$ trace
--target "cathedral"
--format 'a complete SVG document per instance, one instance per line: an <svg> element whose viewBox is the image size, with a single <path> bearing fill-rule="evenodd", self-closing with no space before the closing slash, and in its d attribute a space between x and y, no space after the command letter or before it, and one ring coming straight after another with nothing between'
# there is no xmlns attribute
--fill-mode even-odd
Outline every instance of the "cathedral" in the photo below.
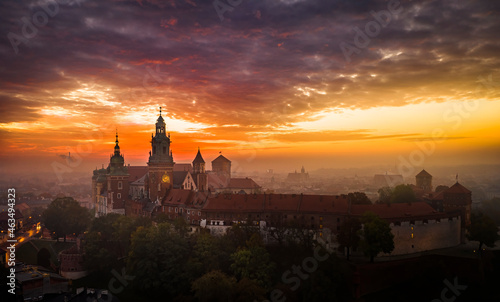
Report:
<svg viewBox="0 0 500 302"><path fill-rule="evenodd" d="M147 166L135 166L125 165L124 156L121 154L117 131L114 151L110 156L108 168L94 169L92 179L92 201L94 205L96 218L110 213L127 214L142 214L143 209L164 203L167 197L178 190L203 193L208 196L212 193L228 192L233 193L257 193L261 188L250 178L231 178L231 161L221 155L211 162L213 171L206 171L205 162L199 148L192 163L175 163L172 155L170 134L166 130L166 124L161 112L160 106L160 113L155 125L155 133L151 135L151 145Z"/></svg>

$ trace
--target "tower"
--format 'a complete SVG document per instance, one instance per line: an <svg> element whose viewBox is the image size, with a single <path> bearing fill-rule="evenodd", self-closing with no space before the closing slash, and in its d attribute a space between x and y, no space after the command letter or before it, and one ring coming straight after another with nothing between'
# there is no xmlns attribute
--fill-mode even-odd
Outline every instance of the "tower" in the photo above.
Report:
<svg viewBox="0 0 500 302"><path fill-rule="evenodd" d="M167 135L166 130L166 125L161 114L161 106L160 109L160 114L155 125L156 129L155 135L152 134L151 145L151 149L148 163L148 179L149 197L151 201L161 200L166 194L167 190L172 187L173 179L173 166L174 164L171 150L170 149L170 134Z"/></svg>
<svg viewBox="0 0 500 302"><path fill-rule="evenodd" d="M217 158L212 161L212 171L216 173L219 176L223 176L227 178L229 180L231 177L231 161L222 155L219 155Z"/></svg>
<svg viewBox="0 0 500 302"><path fill-rule="evenodd" d="M432 190L432 175L430 175L427 171L423 170L421 172L416 175L416 185L417 187L422 189L425 191L431 192Z"/></svg>
<svg viewBox="0 0 500 302"><path fill-rule="evenodd" d="M112 212L119 212L124 214L125 202L129 193L129 176L127 167L124 164L124 158L120 151L118 138L118 134L116 131L116 136L114 152L110 157L110 161L106 172L107 190L107 205L108 209L107 213Z"/></svg>
<svg viewBox="0 0 500 302"><path fill-rule="evenodd" d="M193 165L193 177L199 191L204 191L207 189L208 183L208 178L206 173L205 172L205 162L202 156L199 148L196 156L192 163Z"/></svg>

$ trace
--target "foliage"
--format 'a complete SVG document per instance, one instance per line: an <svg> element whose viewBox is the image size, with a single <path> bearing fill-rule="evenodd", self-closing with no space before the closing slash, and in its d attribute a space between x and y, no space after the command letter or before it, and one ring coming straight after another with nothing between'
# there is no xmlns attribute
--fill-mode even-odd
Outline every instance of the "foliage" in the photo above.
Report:
<svg viewBox="0 0 500 302"><path fill-rule="evenodd" d="M262 240L258 234L254 234L247 242L246 247L238 249L237 251L230 256L233 263L230 268L240 280L244 278L254 281L260 286L267 288L271 286L271 278L275 268L275 264L271 261L269 253L263 245Z"/></svg>
<svg viewBox="0 0 500 302"><path fill-rule="evenodd" d="M77 235L85 231L89 224L91 219L89 211L85 208L80 206L80 205L77 201L70 197L63 197L61 198L57 198L51 202L51 203L42 214L42 221L47 228L55 233L57 239L62 235L66 241L66 235L73 234Z"/></svg>
<svg viewBox="0 0 500 302"><path fill-rule="evenodd" d="M168 223L161 223L156 226L140 227L132 234L132 240L129 256L127 260L127 267L128 275L135 276L133 283L136 289L146 294L171 298L175 297L189 290L188 272L185 270L184 266L189 256L190 249L187 240L177 232L175 232L172 226Z"/></svg>
<svg viewBox="0 0 500 302"><path fill-rule="evenodd" d="M416 202L417 200L415 194L415 193L410 185L403 185L403 184L395 187L392 193L390 200L391 203L405 203Z"/></svg>
<svg viewBox="0 0 500 302"><path fill-rule="evenodd" d="M438 193L446 190L449 189L449 186L443 185L439 185L435 188L435 192Z"/></svg>
<svg viewBox="0 0 500 302"><path fill-rule="evenodd" d="M488 213L488 216L494 221L497 226L500 225L500 198L498 197L494 197L493 199L487 200L481 202L481 211L484 213Z"/></svg>
<svg viewBox="0 0 500 302"><path fill-rule="evenodd" d="M92 270L103 271L108 270L116 260L117 257L107 249L105 248L101 239L101 235L95 231L91 231L85 235L85 239L83 244L84 258L84 263L87 268Z"/></svg>
<svg viewBox="0 0 500 302"><path fill-rule="evenodd" d="M222 272L217 270L208 272L201 277L195 280L192 284L192 289L195 293L195 297L201 302L208 302L231 301L232 299L233 292L236 286L236 278L228 276Z"/></svg>
<svg viewBox="0 0 500 302"><path fill-rule="evenodd" d="M363 223L363 228L361 232L362 236L361 246L366 256L370 257L370 262L373 262L375 256L377 256L380 252L389 253L394 250L394 242L393 240L394 236L391 232L391 229L389 223L373 213L368 212L363 215L362 221Z"/></svg>
<svg viewBox="0 0 500 302"><path fill-rule="evenodd" d="M110 214L99 217L93 219L89 229L90 232L95 232L101 235L100 239L107 241L112 239L116 231L113 225L122 215L114 213Z"/></svg>
<svg viewBox="0 0 500 302"><path fill-rule="evenodd" d="M359 232L361 229L361 223L359 219L355 217L349 217L341 224L339 232L337 235L337 240L339 244L339 250L343 252L344 248L347 250L347 260L349 260L350 252L350 248L357 249L360 239Z"/></svg>
<svg viewBox="0 0 500 302"><path fill-rule="evenodd" d="M467 227L468 231L467 238L472 241L478 241L479 245L478 250L481 251L483 244L489 247L495 247L495 241L499 239L498 232L498 228L492 219L486 215L482 213L472 213L471 218L471 224Z"/></svg>
<svg viewBox="0 0 500 302"><path fill-rule="evenodd" d="M389 203L391 200L393 189L389 187L382 187L384 188L380 188L378 191L379 196L378 203Z"/></svg>
<svg viewBox="0 0 500 302"><path fill-rule="evenodd" d="M355 192L351 193L347 193L349 194L347 195L350 202L354 205L371 205L372 203L365 193L361 192Z"/></svg>
<svg viewBox="0 0 500 302"><path fill-rule="evenodd" d="M189 269L193 275L202 275L207 273L213 270L220 270L223 266L220 264L223 253L221 249L220 243L220 239L216 237L212 236L208 233L201 233L196 236L192 256L188 263Z"/></svg>

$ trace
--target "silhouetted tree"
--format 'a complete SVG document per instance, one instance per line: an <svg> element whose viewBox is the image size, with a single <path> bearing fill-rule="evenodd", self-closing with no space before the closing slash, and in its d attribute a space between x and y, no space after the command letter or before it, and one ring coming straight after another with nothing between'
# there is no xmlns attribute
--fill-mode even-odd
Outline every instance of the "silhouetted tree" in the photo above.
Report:
<svg viewBox="0 0 500 302"><path fill-rule="evenodd" d="M366 256L370 257L370 262L374 262L374 257L378 255L380 252L389 253L394 250L394 242L393 240L394 236L391 231L389 223L373 213L368 212L363 215L362 221L363 225L361 246Z"/></svg>
<svg viewBox="0 0 500 302"><path fill-rule="evenodd" d="M205 274L201 277L195 280L192 284L192 289L196 298L201 302L207 302L232 301L233 292L235 289L236 283L236 279L227 275L220 271L214 270L216 271L211 271Z"/></svg>
<svg viewBox="0 0 500 302"><path fill-rule="evenodd" d="M446 190L449 189L449 186L444 185L440 185L436 187L435 192L438 193Z"/></svg>
<svg viewBox="0 0 500 302"><path fill-rule="evenodd" d="M391 203L406 203L413 202L417 201L415 193L410 185L399 185L394 188L390 200Z"/></svg>
<svg viewBox="0 0 500 302"><path fill-rule="evenodd" d="M350 202L354 205L361 205L365 204L368 205L372 204L371 200L369 199L365 193L361 192L355 192L351 193L347 193L349 194L347 195Z"/></svg>
<svg viewBox="0 0 500 302"><path fill-rule="evenodd" d="M500 225L500 198L498 197L494 197L493 199L487 200L481 202L481 212L486 213L487 213L490 218L494 221L496 225Z"/></svg>
<svg viewBox="0 0 500 302"><path fill-rule="evenodd" d="M478 241L479 245L478 250L481 252L483 244L489 247L495 247L495 241L499 239L498 232L498 228L492 219L482 213L472 213L471 218L471 223L468 227L468 233L467 238L472 241Z"/></svg>
<svg viewBox="0 0 500 302"><path fill-rule="evenodd" d="M271 279L273 272L275 268L275 264L270 260L270 255L263 244L260 235L254 234L247 242L245 248L241 248L231 255L231 259L233 262L231 269L240 280L246 278L255 281L258 285L266 288L272 286Z"/></svg>
<svg viewBox="0 0 500 302"><path fill-rule="evenodd" d="M51 202L47 208L42 214L42 221L47 228L55 233L58 241L60 236L64 236L64 241L66 241L66 235L73 234L77 235L86 230L90 222L91 216L89 211L85 208L80 206L80 205L77 201L70 197L60 197L62 198L57 198Z"/></svg>
<svg viewBox="0 0 500 302"><path fill-rule="evenodd" d="M356 249L359 243L360 239L359 232L361 229L361 223L359 219L354 217L349 217L341 224L339 232L337 235L337 240L339 244L339 250L342 251L346 248L346 255L348 261L350 257L350 249L352 248Z"/></svg>
<svg viewBox="0 0 500 302"><path fill-rule="evenodd" d="M378 203L389 203L391 200L393 189L389 187L383 187L378 190L379 200L378 198Z"/></svg>
<svg viewBox="0 0 500 302"><path fill-rule="evenodd" d="M156 226L140 227L132 234L132 240L129 256L127 260L127 271L129 276L136 276L132 282L135 288L146 294L161 297L168 300L188 291L190 287L189 282L189 274L185 269L185 265L188 259L190 250L189 242L182 236L168 223L161 223Z"/></svg>

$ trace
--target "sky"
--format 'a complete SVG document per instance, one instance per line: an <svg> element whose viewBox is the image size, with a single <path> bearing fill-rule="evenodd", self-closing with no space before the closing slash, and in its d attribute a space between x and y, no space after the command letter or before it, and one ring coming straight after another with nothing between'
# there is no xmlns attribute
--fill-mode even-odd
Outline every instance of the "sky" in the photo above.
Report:
<svg viewBox="0 0 500 302"><path fill-rule="evenodd" d="M233 161L233 168L248 171L271 169L290 172L303 166L309 169L379 165L394 173L411 174L418 167L440 164L500 164L500 1L463 1L241 0L125 0L103 1L81 0L0 1L0 162L3 172L44 170L85 171L109 163L117 130L126 165L146 165L151 137L160 106L171 136L175 162L192 162L199 146L206 161L210 162L221 153Z"/></svg>

